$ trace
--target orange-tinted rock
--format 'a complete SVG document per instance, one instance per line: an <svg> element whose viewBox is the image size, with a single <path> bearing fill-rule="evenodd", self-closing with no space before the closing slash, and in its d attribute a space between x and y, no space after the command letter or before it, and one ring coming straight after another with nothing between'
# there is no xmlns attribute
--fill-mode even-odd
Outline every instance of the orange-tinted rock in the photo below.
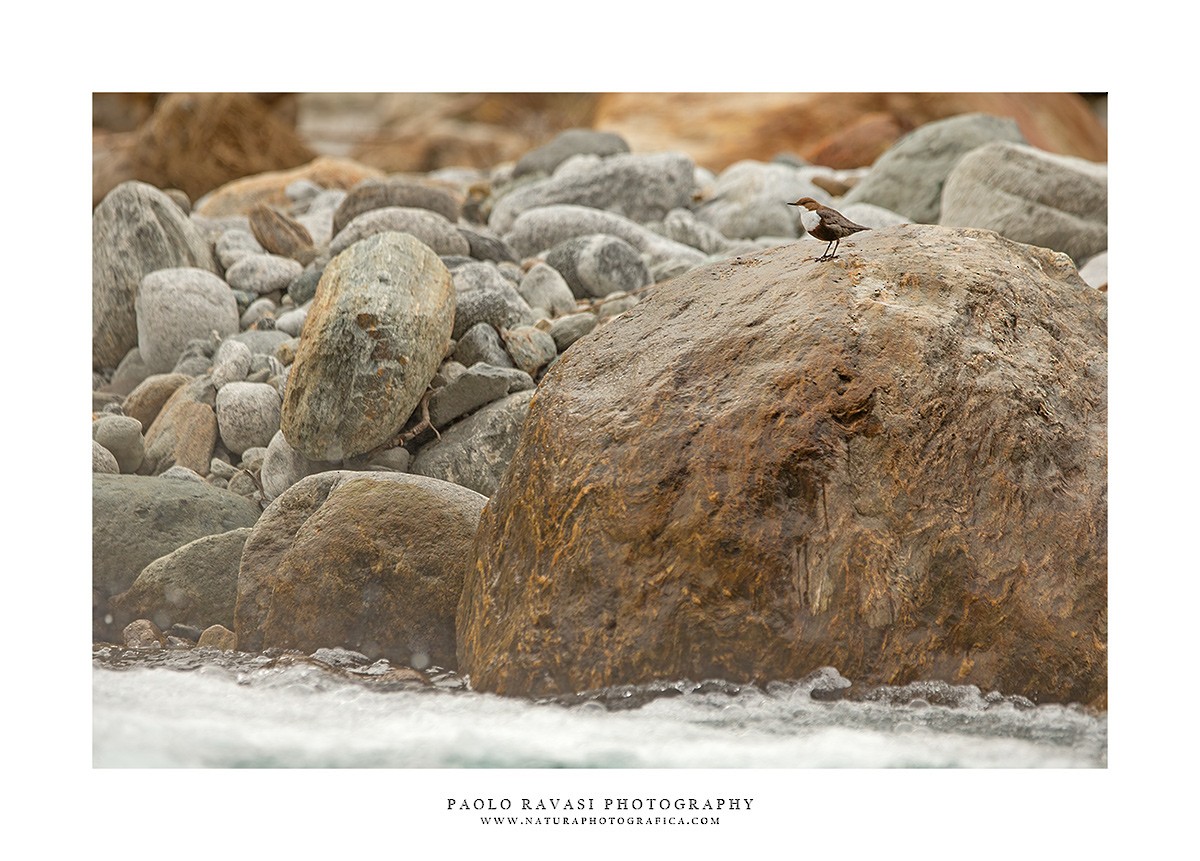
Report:
<svg viewBox="0 0 1200 861"><path fill-rule="evenodd" d="M842 134L869 115L891 117L901 129L912 129L930 121L964 113L978 112L1014 118L1027 141L1039 148L1098 161L1107 160L1107 131L1082 96L1072 93L1007 94L1003 93L841 93L807 94L771 93L615 93L601 95L594 118L595 128L620 134L635 152L682 150L703 166L717 171L741 159L769 160L781 152L795 152L811 160L830 135Z"/></svg>
<svg viewBox="0 0 1200 861"><path fill-rule="evenodd" d="M124 414L138 420L144 428L149 429L165 404L179 387L193 379L183 373L154 374L144 380L121 402Z"/></svg>
<svg viewBox="0 0 1200 861"><path fill-rule="evenodd" d="M258 98L246 93L174 93L165 96L158 102L151 117L139 128L130 159L136 178L161 188L172 187L181 189L194 199L235 178L301 165L315 156L290 125Z"/></svg>
<svg viewBox="0 0 1200 861"><path fill-rule="evenodd" d="M486 498L466 488L421 476L396 473L330 471L307 477L286 490L267 508L245 546L240 569L235 617L238 648L249 652L276 646L312 650L325 647L342 647L420 668L431 665L455 666L455 614L464 575L471 562L471 544Z"/></svg>
<svg viewBox="0 0 1200 861"><path fill-rule="evenodd" d="M213 452L218 436L218 425L214 407L216 390L209 377L201 377L179 386L164 405L146 432L144 459L138 471L143 475L158 475L175 465L187 467L202 476L208 475Z"/></svg>
<svg viewBox="0 0 1200 861"><path fill-rule="evenodd" d="M896 117L885 113L870 113L860 117L846 128L835 132L813 145L807 157L815 164L841 169L869 166L908 130Z"/></svg>
<svg viewBox="0 0 1200 861"><path fill-rule="evenodd" d="M202 201L196 210L197 215L213 218L226 216L247 214L259 204L287 210L292 206L284 190L296 180L307 180L325 188L349 189L365 179L382 177L382 173L376 169L349 159L329 157L320 157L292 170L279 170L234 180L216 189Z"/></svg>
<svg viewBox="0 0 1200 861"><path fill-rule="evenodd" d="M566 351L541 382L507 473L483 513L458 618L460 668L479 690L536 696L669 678L723 678L739 683L798 678L830 665L859 685L940 679L1047 701L1103 702L1106 695L1106 299L1082 282L1066 256L1004 240L987 231L901 224L844 240L834 262L812 262L817 243L802 242L692 271L659 285L641 304Z"/></svg>

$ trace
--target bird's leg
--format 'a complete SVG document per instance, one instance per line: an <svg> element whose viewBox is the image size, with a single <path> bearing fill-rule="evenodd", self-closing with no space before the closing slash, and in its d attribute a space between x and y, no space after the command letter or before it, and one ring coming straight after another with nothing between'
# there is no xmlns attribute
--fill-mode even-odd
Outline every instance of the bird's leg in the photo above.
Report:
<svg viewBox="0 0 1200 861"><path fill-rule="evenodd" d="M834 241L830 241L827 246L826 250L820 257L816 258L818 262L826 260L830 258L830 248L834 245Z"/></svg>
<svg viewBox="0 0 1200 861"><path fill-rule="evenodd" d="M834 243L833 253L830 255L830 259L836 258L836 252L840 244L840 238L837 238Z"/></svg>

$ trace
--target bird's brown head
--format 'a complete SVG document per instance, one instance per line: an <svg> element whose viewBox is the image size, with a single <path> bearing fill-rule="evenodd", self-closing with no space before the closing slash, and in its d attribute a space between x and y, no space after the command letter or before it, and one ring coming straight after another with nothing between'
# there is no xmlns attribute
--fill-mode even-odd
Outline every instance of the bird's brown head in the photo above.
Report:
<svg viewBox="0 0 1200 861"><path fill-rule="evenodd" d="M817 201L809 197L803 197L796 201L787 205L797 206L801 206L811 211L816 209L821 206Z"/></svg>

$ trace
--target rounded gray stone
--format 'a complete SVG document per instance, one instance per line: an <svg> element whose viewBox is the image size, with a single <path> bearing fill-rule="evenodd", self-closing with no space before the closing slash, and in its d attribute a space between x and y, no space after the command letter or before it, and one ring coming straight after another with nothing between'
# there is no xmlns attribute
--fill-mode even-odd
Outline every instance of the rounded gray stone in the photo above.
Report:
<svg viewBox="0 0 1200 861"><path fill-rule="evenodd" d="M843 196L841 203L871 203L899 214L916 223L938 223L942 206L943 186L952 169L965 154L981 146L998 141L1024 143L1024 138L1014 120L978 113L961 115L925 124L902 137L875 161L870 171Z"/></svg>
<svg viewBox="0 0 1200 861"><path fill-rule="evenodd" d="M513 362L504 347L499 334L493 326L486 322L480 322L464 332L457 342L453 355L454 360L466 367L482 362L499 367L514 367Z"/></svg>
<svg viewBox="0 0 1200 861"><path fill-rule="evenodd" d="M135 300L143 276L165 268L196 267L215 273L216 265L208 241L166 194L145 183L131 181L120 184L108 194L92 214L92 278L93 364L98 367L114 367L139 341Z"/></svg>
<svg viewBox="0 0 1200 861"><path fill-rule="evenodd" d="M439 215L448 222L457 222L461 215L461 204L448 190L398 177L384 180L370 179L362 181L347 193L337 206L332 218L332 227L335 233L339 233L357 217L367 212L392 207L427 210Z"/></svg>
<svg viewBox="0 0 1200 861"><path fill-rule="evenodd" d="M141 465L144 457L144 442L141 422L128 416L106 415L93 422L92 429L93 439L114 455L121 473L130 474L135 473Z"/></svg>
<svg viewBox="0 0 1200 861"><path fill-rule="evenodd" d="M214 355L211 376L212 383L219 390L228 383L244 381L250 370L252 355L250 348L240 341L228 339L221 343Z"/></svg>
<svg viewBox="0 0 1200 861"><path fill-rule="evenodd" d="M560 353L566 349L582 337L595 329L599 321L596 313L586 312L581 312L564 316L554 320L551 326L550 333Z"/></svg>
<svg viewBox="0 0 1200 861"><path fill-rule="evenodd" d="M305 306L301 308L294 308L279 314L276 320L276 330L284 332L295 337L299 337L303 328L304 323L307 317L308 310Z"/></svg>
<svg viewBox="0 0 1200 861"><path fill-rule="evenodd" d="M145 275L138 289L135 302L138 348L147 369L153 374L172 371L190 340L209 338L214 330L220 336L236 333L239 327L236 302L228 285L213 273L199 268L168 268Z"/></svg>
<svg viewBox="0 0 1200 861"><path fill-rule="evenodd" d="M671 209L689 204L694 190L694 161L683 153L621 154L598 160L593 164L558 173L548 178L519 186L497 200L489 217L489 228L502 234L509 230L518 216L529 209L556 204L578 204L619 214L637 222L661 219Z"/></svg>
<svg viewBox="0 0 1200 861"><path fill-rule="evenodd" d="M267 446L279 429L280 421L280 397L275 388L265 383L231 382L222 387L217 393L215 407L220 437L228 451L239 455L248 448Z"/></svg>
<svg viewBox="0 0 1200 861"><path fill-rule="evenodd" d="M963 156L946 179L942 197L941 223L945 226L990 229L1011 240L1064 252L1074 260L1081 261L1107 249L1108 194L1107 189L1107 166L1078 158L1049 153L1024 144L997 142L978 148Z"/></svg>
<svg viewBox="0 0 1200 861"><path fill-rule="evenodd" d="M419 402L448 349L455 315L456 294L449 272L430 248L409 234L386 232L358 241L329 263L309 312L286 386L281 427L289 442L311 460L337 460L364 453L386 443L397 433Z"/></svg>
<svg viewBox="0 0 1200 861"><path fill-rule="evenodd" d="M330 253L337 255L351 245L370 236L385 232L396 232L409 234L430 248L438 255L469 255L470 245L449 220L435 212L423 209L404 207L387 207L368 211L354 218L330 242Z"/></svg>
<svg viewBox="0 0 1200 861"><path fill-rule="evenodd" d="M815 169L749 160L745 160L730 165L716 179L712 197L694 210L697 220L716 228L723 237L734 239L774 236L793 238L799 235L797 211L786 204L803 197L811 197L824 203L829 195L811 182Z"/></svg>
<svg viewBox="0 0 1200 861"><path fill-rule="evenodd" d="M573 313L576 308L575 296L570 287L560 273L547 263L538 262L523 276L517 290L531 307L544 309L554 316Z"/></svg>
<svg viewBox="0 0 1200 861"><path fill-rule="evenodd" d="M479 322L486 322L496 329L529 324L536 321L532 309L515 287L493 264L472 262L457 268L453 274L457 305L455 315L452 336L456 341Z"/></svg>
<svg viewBox="0 0 1200 861"><path fill-rule="evenodd" d="M232 228L222 233L215 246L216 255L223 268L227 270L246 256L266 254L265 250L249 230L238 228Z"/></svg>
<svg viewBox="0 0 1200 861"><path fill-rule="evenodd" d="M630 292L653 282L651 274L636 248L620 238L604 234L595 234L570 239L555 246L545 256L546 263L560 273L574 295L580 298L601 298L618 291Z"/></svg>
<svg viewBox="0 0 1200 861"><path fill-rule="evenodd" d="M521 257L534 256L572 238L594 234L605 234L621 238L645 255L652 272L655 265L669 261L684 261L692 267L705 263L705 253L682 243L673 241L625 217L588 207L568 204L558 204L527 210L516 219L505 239Z"/></svg>
<svg viewBox="0 0 1200 861"><path fill-rule="evenodd" d="M244 255L226 270L226 281L231 288L259 294L287 290L292 281L303 273L304 267L298 261L288 257L266 253Z"/></svg>
<svg viewBox="0 0 1200 861"><path fill-rule="evenodd" d="M591 154L606 156L629 152L629 146L622 137L614 133L581 128L563 130L550 141L528 152L518 160L513 169L513 177L518 178L525 175L541 173L550 174L563 162L572 156L582 154Z"/></svg>

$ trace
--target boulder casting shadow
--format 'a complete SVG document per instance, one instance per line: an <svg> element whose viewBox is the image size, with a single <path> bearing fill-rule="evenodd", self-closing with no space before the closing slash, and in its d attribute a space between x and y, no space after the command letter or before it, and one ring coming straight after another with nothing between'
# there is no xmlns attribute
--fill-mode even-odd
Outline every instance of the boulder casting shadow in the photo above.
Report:
<svg viewBox="0 0 1200 861"><path fill-rule="evenodd" d="M1065 255L1005 240L990 231L907 224L857 235L828 263L812 263L815 245L803 242L709 266L665 282L619 321L581 338L546 375L534 399L510 468L483 513L457 616L459 666L478 690L521 695L550 695L667 678L721 678L739 683L801 678L824 665L867 685L943 679L1047 702L1080 702L1103 707L1106 697L1106 298L1083 282Z"/></svg>

